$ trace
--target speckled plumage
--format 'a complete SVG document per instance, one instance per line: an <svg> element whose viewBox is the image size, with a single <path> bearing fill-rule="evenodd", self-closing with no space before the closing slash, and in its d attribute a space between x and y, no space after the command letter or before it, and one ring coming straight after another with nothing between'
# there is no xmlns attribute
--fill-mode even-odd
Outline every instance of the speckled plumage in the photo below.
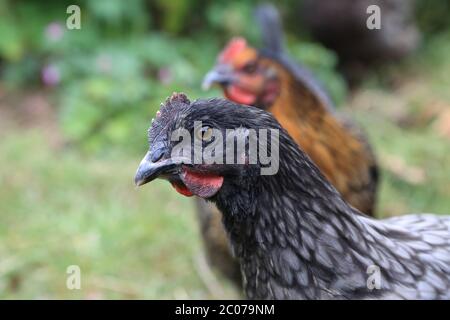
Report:
<svg viewBox="0 0 450 320"><path fill-rule="evenodd" d="M218 129L242 127L257 129L262 128L275 128L280 130L280 168L276 175L262 177L253 165L229 165L225 169L219 165L216 171L224 174L224 183L219 192L209 200L215 203L223 214L223 221L235 255L238 257L244 277L244 286L247 297L251 299L450 299L450 217L425 214L404 216L381 220L375 220L362 214L347 204L336 190L323 176L319 170L279 124L269 113L252 107L244 108L236 104L221 99L199 100L192 103L178 102L179 113L172 107L170 111L171 116L158 118L153 125L150 136L164 135L182 123L188 126L195 120L208 119L208 124ZM381 289L368 289L368 266L377 265L381 272ZM207 168L215 173L215 165ZM157 124L163 119L168 119L166 123Z"/></svg>
<svg viewBox="0 0 450 320"><path fill-rule="evenodd" d="M368 215L374 216L375 212L378 182L378 165L366 135L352 120L337 112L326 91L310 70L294 61L285 50L281 20L277 10L273 5L266 4L258 7L256 14L260 26L263 44L260 50L247 46L239 52L235 52L234 59L229 56L228 66L222 69L231 69L233 81L239 83L238 77L251 78L252 74L246 74L241 71L242 65L253 63L278 79L280 92L272 102L264 101L264 91L260 92L254 105L271 112L296 142L310 157L326 177L352 206ZM225 232L211 232L221 229L220 214L214 205L205 204L201 199L197 203L199 221L207 255L211 265L233 280L237 279L236 274L238 266L228 250L229 244L223 241ZM243 39L230 41L223 51L227 51L237 42L242 46ZM229 83L222 85L225 93ZM240 286L240 281L233 281ZM228 96L231 101L232 96Z"/></svg>

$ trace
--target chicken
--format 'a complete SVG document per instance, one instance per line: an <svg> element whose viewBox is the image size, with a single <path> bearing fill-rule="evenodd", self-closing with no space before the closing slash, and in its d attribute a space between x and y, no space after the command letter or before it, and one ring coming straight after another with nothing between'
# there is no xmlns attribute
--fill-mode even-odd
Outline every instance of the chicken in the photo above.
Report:
<svg viewBox="0 0 450 320"><path fill-rule="evenodd" d="M134 183L139 186L159 177L169 180L177 191L185 195L196 195L215 203L223 215L223 222L233 250L239 261L243 274L246 297L253 299L450 299L450 217L427 214L403 216L384 220L376 220L363 214L346 202L342 196L327 180L318 168L269 112L253 107L247 107L222 99L197 100L191 103L184 94L174 94L162 107L149 132L150 149L137 170ZM270 174L262 174L267 165L258 154L242 153L227 145L222 156L224 161L229 151L245 159L242 163L195 161L189 148L196 149L195 139L183 139L184 152L180 155L178 142L172 139L174 133L182 130L191 136L200 137L200 150L204 153L212 145L224 146L219 141L227 141L230 129L238 129L237 141L251 131L257 132L258 142L264 141L264 128L279 139L265 139L268 143L257 150L278 155L278 169ZM211 132L218 132L222 139L216 133L212 139ZM243 140L249 148L250 140Z"/></svg>
<svg viewBox="0 0 450 320"><path fill-rule="evenodd" d="M338 55L341 68L352 86L360 82L369 69L378 66L382 63L397 61L409 55L418 47L420 40L420 34L414 20L415 1L407 0L403 1L391 0L354 0L328 1L304 0L302 4L301 16L304 23L316 39L335 51ZM381 29L369 29L366 24L374 12L374 5L380 9Z"/></svg>
<svg viewBox="0 0 450 320"><path fill-rule="evenodd" d="M378 170L375 158L366 138L359 128L348 119L334 111L334 107L326 93L306 68L292 62L284 51L281 23L276 10L270 4L258 8L257 15L263 34L264 49L259 51L249 46L243 38L233 39L220 54L216 66L205 76L204 84L206 88L215 83L220 84L227 98L238 103L257 106L272 113L275 117L316 164L327 178L351 205L368 215L374 215L378 177ZM240 279L235 275L240 271L237 263L233 261L223 230L219 211L211 204L203 203L197 199L199 220L209 262L232 280Z"/></svg>

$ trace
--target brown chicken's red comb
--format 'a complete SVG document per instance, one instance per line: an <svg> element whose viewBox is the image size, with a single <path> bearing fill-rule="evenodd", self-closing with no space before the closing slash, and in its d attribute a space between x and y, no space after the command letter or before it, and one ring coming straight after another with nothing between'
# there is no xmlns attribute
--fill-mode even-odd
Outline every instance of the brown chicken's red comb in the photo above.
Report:
<svg viewBox="0 0 450 320"><path fill-rule="evenodd" d="M219 56L219 62L223 63L230 62L235 56L238 53L245 49L247 45L247 43L245 39L241 37L237 37L232 39L231 39L227 45L222 51Z"/></svg>

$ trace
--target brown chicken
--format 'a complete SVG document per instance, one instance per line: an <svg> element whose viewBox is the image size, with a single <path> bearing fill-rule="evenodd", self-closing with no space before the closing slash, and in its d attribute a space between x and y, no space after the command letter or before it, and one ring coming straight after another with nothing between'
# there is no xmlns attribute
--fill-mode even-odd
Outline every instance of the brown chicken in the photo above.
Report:
<svg viewBox="0 0 450 320"><path fill-rule="evenodd" d="M341 194L346 201L367 215L373 215L378 178L378 170L374 156L364 134L351 122L336 113L330 100L325 92L307 69L294 63L284 52L280 21L277 12L271 7L264 7L259 9L257 16L262 27L265 47L261 51L249 46L243 38L233 38L220 54L216 65L205 77L203 86L207 88L213 84L220 84L227 98L240 104L253 105L271 112L297 143L304 150ZM212 205L198 198L198 213L207 253L210 263L240 285L241 279L238 263L232 258L227 240L221 221L221 213Z"/></svg>

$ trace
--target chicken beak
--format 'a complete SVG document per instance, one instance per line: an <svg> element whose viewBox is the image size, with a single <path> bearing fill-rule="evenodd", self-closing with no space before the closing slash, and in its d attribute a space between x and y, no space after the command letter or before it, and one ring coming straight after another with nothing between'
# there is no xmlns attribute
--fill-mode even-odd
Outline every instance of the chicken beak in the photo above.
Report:
<svg viewBox="0 0 450 320"><path fill-rule="evenodd" d="M218 84L223 86L227 85L231 83L235 80L235 76L234 76L232 67L227 64L218 64L206 74L203 80L202 85L202 90L207 90L211 88L214 84Z"/></svg>
<svg viewBox="0 0 450 320"><path fill-rule="evenodd" d="M147 153L141 162L137 170L135 177L135 186L141 186L147 183L152 181L157 178L168 173L177 167L177 163L176 163L170 159L165 159L154 162L151 161L151 153L147 151Z"/></svg>

